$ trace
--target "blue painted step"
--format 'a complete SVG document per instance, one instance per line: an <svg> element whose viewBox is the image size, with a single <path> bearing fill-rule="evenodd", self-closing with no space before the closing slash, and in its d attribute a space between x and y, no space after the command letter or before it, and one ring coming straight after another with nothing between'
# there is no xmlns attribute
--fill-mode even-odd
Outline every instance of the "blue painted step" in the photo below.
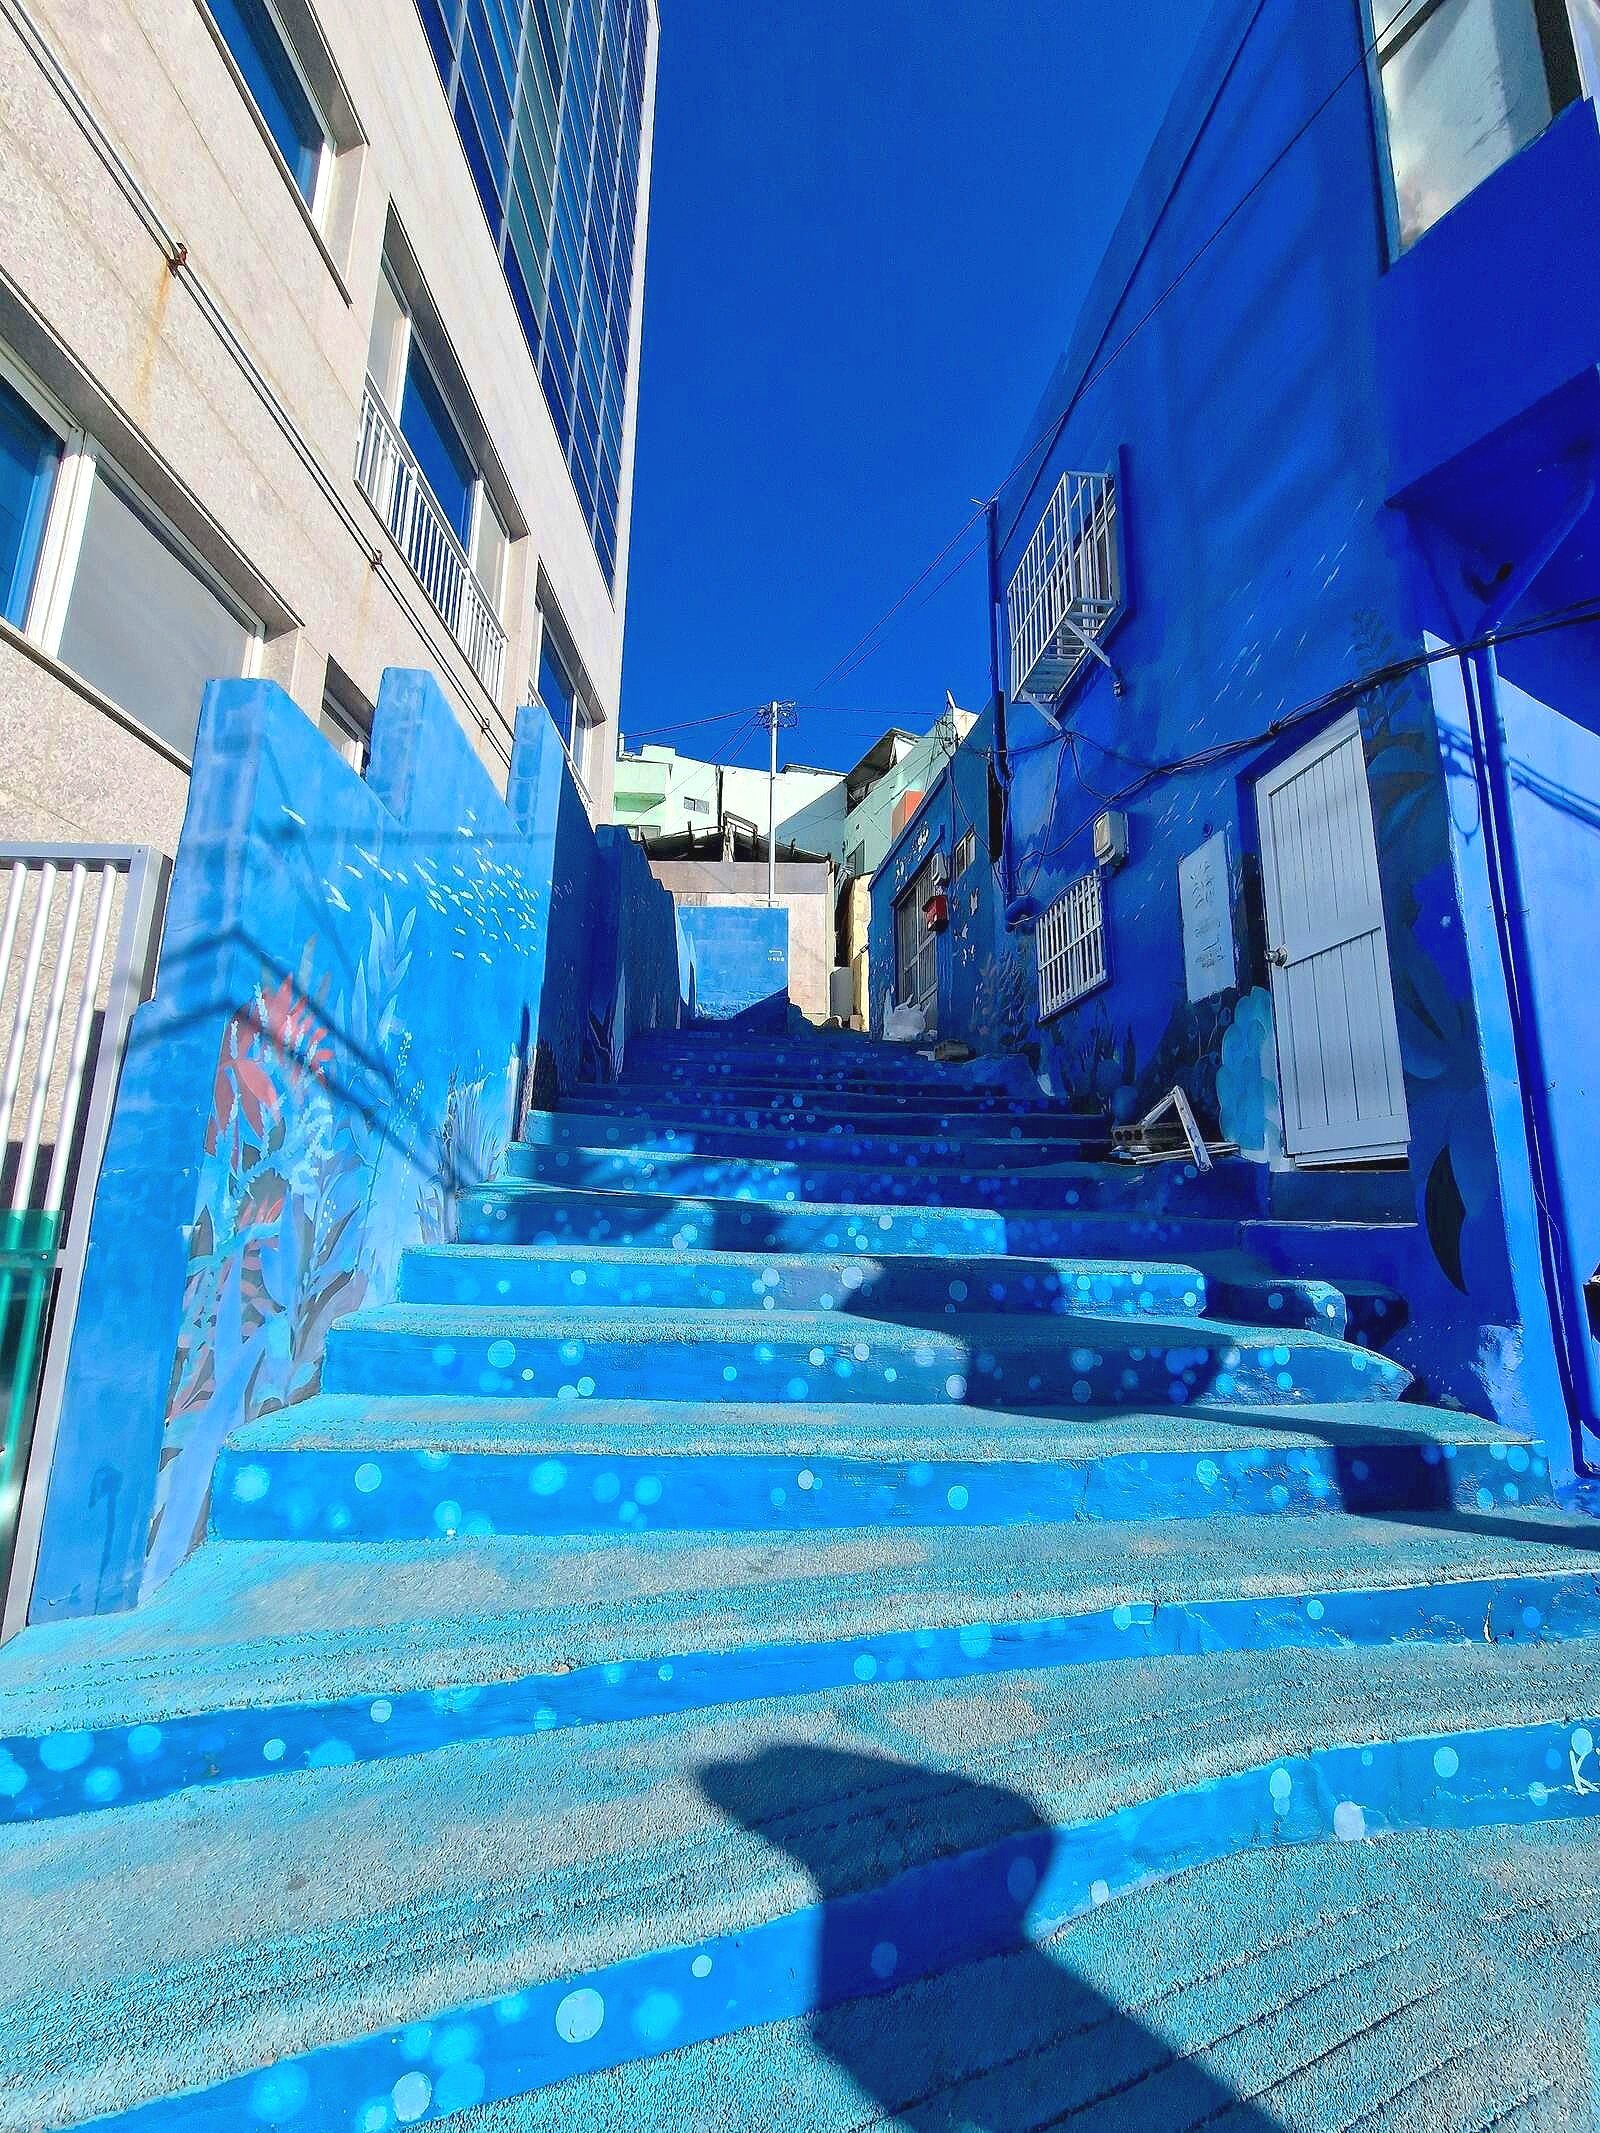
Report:
<svg viewBox="0 0 1600 2133"><path fill-rule="evenodd" d="M853 1677L864 1653L880 1678L946 1679L1019 1667L1129 1661L1176 1652L1376 1647L1400 1642L1546 1641L1600 1635L1599 1539L1556 1511L1525 1508L1482 1533L1442 1515L1206 1519L1144 1524L1135 1549L1120 1525L926 1526L913 1535L867 1527L785 1534L663 1532L501 1537L448 1548L433 1541L231 1542L202 1549L138 1610L41 1626L0 1654L0 1819L78 1811L317 1764L330 1738L370 1761L457 1741L833 1687ZM91 1736L81 1758L60 1756L61 1735Z"/></svg>
<svg viewBox="0 0 1600 2133"><path fill-rule="evenodd" d="M674 1252L628 1247L522 1246L514 1249L459 1245L413 1249L402 1258L396 1300L412 1304L501 1305L555 1304L827 1311L890 1315L899 1310L951 1316L967 1307L1018 1312L1193 1316L1205 1308L1206 1284L1196 1270L1176 1263L968 1258L957 1273L948 1258Z"/></svg>
<svg viewBox="0 0 1600 2133"><path fill-rule="evenodd" d="M261 1786L220 1787L97 1819L92 1832L47 1823L7 1834L11 1880L0 1920L0 2052L11 2122L39 2129L148 2104L139 2133L237 2133L248 2125L316 2133L360 2126L380 2101L404 2124L434 2118L813 2009L824 1946L832 2001L1016 1948L1023 1914L1042 1934L1162 1877L1252 1852L1281 1876L1302 1845L1337 1863L1358 1833L1401 1832L1497 1822L1483 1903L1503 1902L1520 1834L1595 1813L1593 1652L1584 1644L1225 1654L1040 1670L1021 1693L985 1682L858 1681L820 1696L677 1714L572 1740L539 1733L366 1766L337 1760ZM1220 1916L1209 1988L1237 2010L1236 1961L1248 1926L1283 1998L1326 1987L1363 2030L1357 1975L1326 1974L1317 1944L1286 1974L1297 1914L1278 1922L1270 1908ZM1401 1909L1357 1902L1358 1945L1373 1954L1426 1910L1416 1894ZM1479 1913L1435 1874L1453 1976ZM1009 2045L1044 1981L1025 1976L1018 2009L955 2039ZM1067 2061L1087 2074L1104 2063L1098 2031L1079 1998ZM587 2126L590 2090L551 2091L552 2125ZM1122 1943L1134 2005L1155 1957ZM617 2085L598 2124L626 2128L635 2094ZM758 2093L741 2083L726 2092L752 2126ZM1590 1843L1569 1855L1580 1891L1594 1870ZM1587 1977L1563 1931L1556 1964ZM677 2124L648 2105L630 2125ZM831 1907L825 1935L813 1862Z"/></svg>
<svg viewBox="0 0 1600 2133"><path fill-rule="evenodd" d="M1077 1316L1067 1336L1048 1318L965 1312L953 1322L878 1319L832 1312L635 1308L628 1313L572 1305L511 1307L393 1304L347 1316L329 1335L323 1383L329 1391L644 1400L804 1401L841 1395L859 1403L1157 1405L1209 1399L1246 1403L1395 1401L1410 1375L1388 1359L1301 1329L1282 1329L1267 1341L1260 1330L1211 1320Z"/></svg>
<svg viewBox="0 0 1600 2133"><path fill-rule="evenodd" d="M1460 1510L1502 1516L1549 1500L1548 1471L1539 1448L1472 1419L1412 1406L1323 1407L1282 1412L1214 1407L1152 1414L813 1405L792 1408L551 1400L472 1400L328 1394L235 1432L220 1456L210 1515L219 1537L254 1540L392 1540L629 1531L782 1531L1182 1519Z"/></svg>
<svg viewBox="0 0 1600 2133"><path fill-rule="evenodd" d="M531 1113L523 1123L522 1145L594 1151L669 1152L822 1164L953 1166L985 1171L1024 1171L1103 1151L1105 1138L1088 1135L1072 1140L1007 1139L1001 1131L915 1132L899 1126L862 1134L842 1124L830 1132L778 1126L769 1122L754 1128L734 1121L684 1123L671 1119L563 1111Z"/></svg>
<svg viewBox="0 0 1600 2133"><path fill-rule="evenodd" d="M507 1152L505 1174L510 1178L605 1190L653 1189L675 1196L699 1194L834 1203L845 1199L934 1206L1028 1208L1049 1212L1133 1205L1143 1208L1181 1204L1206 1212L1249 1212L1256 1207L1261 1184L1249 1165L1235 1164L1199 1176L1188 1165L1168 1164L1143 1170L1131 1165L1060 1162L1020 1173L982 1169L958 1159L881 1164L707 1156L689 1154L550 1148L518 1143Z"/></svg>
<svg viewBox="0 0 1600 2133"><path fill-rule="evenodd" d="M1010 1127L1047 1133L1059 1130L1068 1136L1105 1129L1105 1114L1098 1108L1074 1108L1047 1097L973 1092L932 1087L876 1093L820 1088L798 1082L732 1089L719 1086L713 1098L702 1081L663 1083L640 1077L629 1077L605 1086L581 1085L571 1092L571 1100L582 1109L698 1113L716 1120L737 1111L755 1118L798 1110L867 1126L904 1117L952 1121L1001 1116Z"/></svg>
<svg viewBox="0 0 1600 2133"><path fill-rule="evenodd" d="M1148 1212L1136 1205L1117 1210L998 1211L920 1206L890 1207L859 1202L823 1204L552 1187L516 1180L469 1189L459 1200L459 1234L463 1242L513 1244L567 1242L753 1251L991 1256L1001 1254L1051 1258L1175 1258L1191 1264L1197 1253L1229 1250L1238 1243L1240 1221L1186 1210Z"/></svg>

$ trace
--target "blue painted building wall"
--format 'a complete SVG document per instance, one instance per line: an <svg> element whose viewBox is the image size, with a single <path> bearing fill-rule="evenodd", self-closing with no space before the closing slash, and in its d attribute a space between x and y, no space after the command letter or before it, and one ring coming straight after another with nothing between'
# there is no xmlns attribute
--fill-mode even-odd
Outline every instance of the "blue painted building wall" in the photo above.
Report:
<svg viewBox="0 0 1600 2133"><path fill-rule="evenodd" d="M453 1237L456 1197L491 1176L512 1136L539 1047L558 1086L612 1073L631 1032L677 1022L679 946L672 901L628 837L589 828L551 721L538 707L519 713L507 801L497 793L431 677L397 670L383 677L366 779L350 769L281 690L262 682L214 683L205 697L154 998L137 1013L97 1199L34 1594L35 1619L128 1606L187 1554L201 1521L217 1449L230 1429L316 1392L329 1328L341 1314L386 1300L404 1247Z"/></svg>
<svg viewBox="0 0 1600 2133"><path fill-rule="evenodd" d="M783 906L685 905L677 913L692 959L692 1020L730 1024L753 1030L782 1030L788 1019L789 913Z"/></svg>
<svg viewBox="0 0 1600 2133"><path fill-rule="evenodd" d="M1600 522L1594 509L1600 298L1590 236L1600 209L1600 140L1593 103L1578 103L1392 263L1358 0L1311 8L1215 9L998 509L998 584L1008 584L1062 471L1118 468L1127 611L1106 644L1125 689L1091 661L1052 713L1008 702L1003 751L992 706L887 857L874 898L872 967L893 971L892 904L928 851L976 827L980 861L951 885L951 928L941 944L940 1030L984 1049L1024 1051L1049 1086L1096 1093L1123 1120L1181 1081L1207 1125L1238 1142L1259 1169L1257 1245L1283 1264L1378 1275L1404 1288L1412 1318L1397 1347L1430 1393L1535 1428L1569 1468L1600 1395L1576 1287L1600 1259L1600 1167L1583 1157L1600 1003L1583 969L1600 867L1600 626L1548 628L1484 654L1423 656L1555 614L1600 591ZM1277 1042L1264 939L1256 781L1353 708L1361 717L1411 1136L1403 1171L1292 1168L1283 1155ZM1005 925L1007 904L1035 914L1092 865L1091 823L1110 804L1129 816L1128 863L1104 876L1109 982L1041 1027L1032 927ZM1226 837L1238 984L1198 1003L1187 998L1178 862L1218 831ZM987 863L983 788L992 767L1008 785L1009 866ZM1502 802L1473 721L1503 735Z"/></svg>

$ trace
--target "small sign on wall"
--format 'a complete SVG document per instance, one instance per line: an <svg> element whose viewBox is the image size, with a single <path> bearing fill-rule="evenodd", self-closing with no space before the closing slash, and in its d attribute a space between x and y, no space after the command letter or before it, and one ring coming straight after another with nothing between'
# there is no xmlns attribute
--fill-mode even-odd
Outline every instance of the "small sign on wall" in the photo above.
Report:
<svg viewBox="0 0 1600 2133"><path fill-rule="evenodd" d="M1195 1003L1237 984L1237 963L1226 830L1218 830L1194 851L1181 857L1178 868L1180 901L1188 1000Z"/></svg>

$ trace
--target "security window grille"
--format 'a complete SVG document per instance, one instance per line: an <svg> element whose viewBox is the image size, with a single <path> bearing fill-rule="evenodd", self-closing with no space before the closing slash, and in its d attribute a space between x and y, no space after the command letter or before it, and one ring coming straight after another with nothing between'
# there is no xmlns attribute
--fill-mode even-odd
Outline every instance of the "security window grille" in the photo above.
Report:
<svg viewBox="0 0 1600 2133"><path fill-rule="evenodd" d="M976 855L976 839L973 831L967 830L957 842L954 851L952 869L952 879L960 878L974 862Z"/></svg>
<svg viewBox="0 0 1600 2133"><path fill-rule="evenodd" d="M1041 1020L1057 1015L1107 980L1102 873L1097 868L1073 881L1052 903L1039 920L1037 942L1039 1011Z"/></svg>
<svg viewBox="0 0 1600 2133"><path fill-rule="evenodd" d="M692 796L684 796L683 805L686 813L710 814L710 802L703 798Z"/></svg>
<svg viewBox="0 0 1600 2133"><path fill-rule="evenodd" d="M1098 652L1099 641L1122 607L1116 484L1113 473L1064 472L1012 579L1007 595L1012 696L1049 704L1059 697L1086 659Z"/></svg>

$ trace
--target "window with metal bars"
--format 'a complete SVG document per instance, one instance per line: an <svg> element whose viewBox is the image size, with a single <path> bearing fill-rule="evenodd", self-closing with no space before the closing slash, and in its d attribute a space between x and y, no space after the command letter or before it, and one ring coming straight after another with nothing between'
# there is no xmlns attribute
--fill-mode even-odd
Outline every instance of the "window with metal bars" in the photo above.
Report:
<svg viewBox="0 0 1600 2133"><path fill-rule="evenodd" d="M1041 1021L1063 1011L1108 980L1106 952L1102 871L1095 868L1069 884L1040 917L1036 934L1039 1012Z"/></svg>
<svg viewBox="0 0 1600 2133"><path fill-rule="evenodd" d="M958 840L955 846L952 865L952 879L960 878L974 862L976 855L976 836L969 828Z"/></svg>

